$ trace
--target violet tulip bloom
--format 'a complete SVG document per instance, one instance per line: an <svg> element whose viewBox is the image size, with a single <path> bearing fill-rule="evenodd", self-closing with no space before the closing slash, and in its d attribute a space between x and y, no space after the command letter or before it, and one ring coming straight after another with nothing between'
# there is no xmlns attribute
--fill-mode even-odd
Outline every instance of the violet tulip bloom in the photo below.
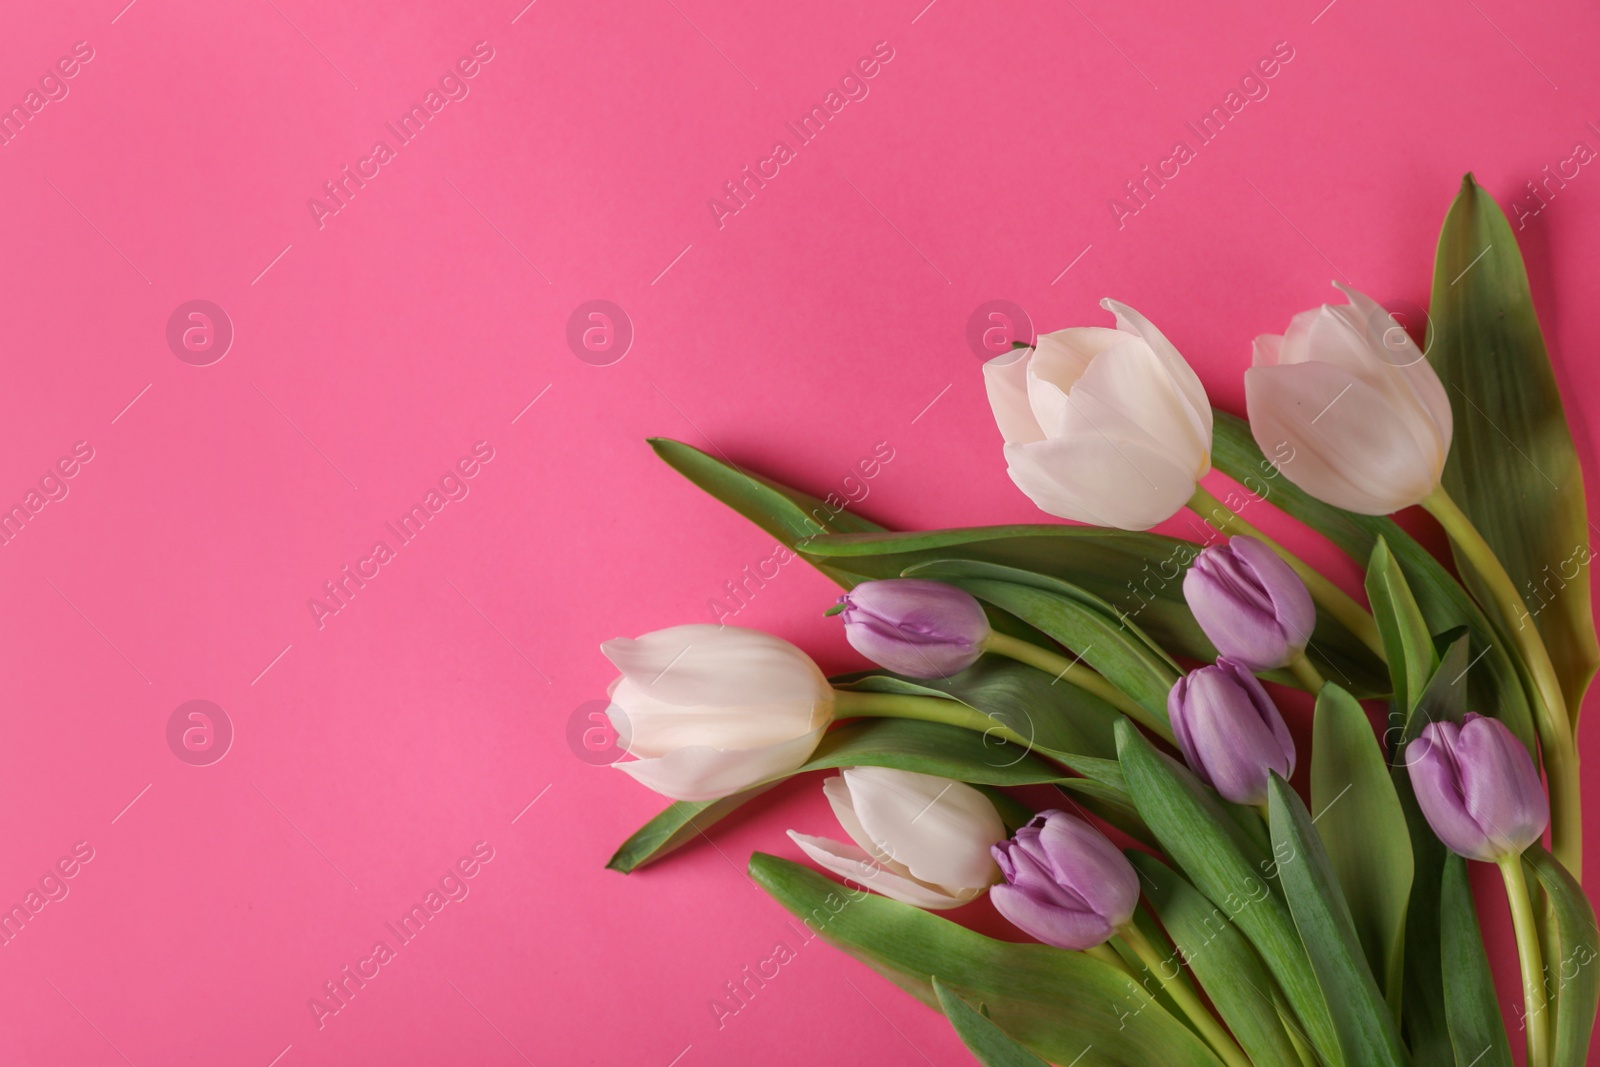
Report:
<svg viewBox="0 0 1600 1067"><path fill-rule="evenodd" d="M1168 695L1168 713L1178 745L1191 770L1229 801L1258 806L1266 801L1271 771L1287 780L1295 767L1295 746L1281 715L1261 683L1243 667L1222 656L1213 666L1200 668L1179 679Z"/></svg>
<svg viewBox="0 0 1600 1067"><path fill-rule="evenodd" d="M1006 881L990 890L991 899L999 912L1020 929L1048 945L1082 951L1102 944L1131 919L1140 897L1139 878L1128 860L1114 844L1087 822L1057 809L1039 813L1011 839L994 845L991 851Z"/></svg>
<svg viewBox="0 0 1600 1067"><path fill-rule="evenodd" d="M1549 803L1530 754L1501 721L1468 712L1461 724L1437 722L1427 725L1408 751L1409 774L1417 800L1433 831L1449 849L1469 859L1492 862L1521 853L1540 838L1549 821Z"/></svg>
<svg viewBox="0 0 1600 1067"><path fill-rule="evenodd" d="M964 670L978 659L990 634L989 622L979 602L965 591L941 582L916 579L893 579L862 582L838 599L848 643L871 661L896 673L915 678L944 678Z"/></svg>
<svg viewBox="0 0 1600 1067"><path fill-rule="evenodd" d="M1302 579L1274 552L1255 537L1233 536L1227 544L1208 547L1194 560L1183 581L1183 594L1198 624L1223 656L1255 672L1285 667L1304 651L1315 624L1315 605Z"/></svg>

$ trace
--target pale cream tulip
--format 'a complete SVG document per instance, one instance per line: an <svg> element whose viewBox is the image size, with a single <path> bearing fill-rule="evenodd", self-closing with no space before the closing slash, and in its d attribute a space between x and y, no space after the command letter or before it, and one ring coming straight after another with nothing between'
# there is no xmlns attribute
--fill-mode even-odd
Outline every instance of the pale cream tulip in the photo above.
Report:
<svg viewBox="0 0 1600 1067"><path fill-rule="evenodd" d="M1171 517L1189 502L1200 478L1210 470L1212 414L1202 383L1177 350L1152 323L1131 308L1108 299L1101 304L1116 316L1119 329L1082 327L1041 335L1033 349L1004 354L984 364L988 400L1005 442L1004 452L1012 480L1041 509L1058 517L1127 530L1145 530Z"/></svg>
<svg viewBox="0 0 1600 1067"><path fill-rule="evenodd" d="M991 801L970 785L941 777L882 767L850 768L824 782L824 792L838 821L854 845L789 831L789 835L818 865L895 900L933 910L953 908L974 900L1002 877L989 849L1009 835Z"/></svg>
<svg viewBox="0 0 1600 1067"><path fill-rule="evenodd" d="M706 624L677 626L647 634L635 640L617 639L603 643L602 651L623 674L611 685L608 715L624 749L636 759L613 764L652 790L677 800L702 801L719 798L793 771L807 761L833 718L834 692L823 673L805 653L786 641L756 630Z"/></svg>
<svg viewBox="0 0 1600 1067"><path fill-rule="evenodd" d="M1285 335L1265 335L1255 339L1253 365L1245 374L1248 415L1254 438L1264 453L1296 485L1317 498L1347 510L1370 515L1384 515L1421 502L1438 486L1453 436L1450 399L1423 353L1385 309L1359 291L1334 283L1351 300L1347 306L1324 306L1295 315Z"/></svg>

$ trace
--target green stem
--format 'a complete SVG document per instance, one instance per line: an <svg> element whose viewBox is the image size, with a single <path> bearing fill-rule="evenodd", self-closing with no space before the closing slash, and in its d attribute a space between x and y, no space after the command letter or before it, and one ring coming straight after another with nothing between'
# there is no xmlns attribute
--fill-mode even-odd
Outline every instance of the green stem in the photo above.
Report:
<svg viewBox="0 0 1600 1067"><path fill-rule="evenodd" d="M1505 885L1518 948L1526 1011L1524 1026L1526 1030L1528 1051L1526 1063L1530 1067L1549 1067L1549 1053L1544 971L1540 941L1520 854L1503 857L1498 863Z"/></svg>
<svg viewBox="0 0 1600 1067"><path fill-rule="evenodd" d="M1056 653L1026 641L993 631L985 643L985 650L1016 660L1052 675L1058 681L1063 680L1103 700L1170 743L1176 743L1169 723L1156 716L1080 660L1070 660Z"/></svg>
<svg viewBox="0 0 1600 1067"><path fill-rule="evenodd" d="M1156 977L1162 987L1194 1024L1202 1036L1229 1067L1251 1067L1251 1062L1233 1039L1198 998L1183 977L1181 969L1173 962L1170 978L1163 970L1170 964L1135 924L1131 921L1117 930L1123 941Z"/></svg>
<svg viewBox="0 0 1600 1067"><path fill-rule="evenodd" d="M1386 661L1386 654L1377 625L1371 614L1355 600L1291 552L1242 518L1204 488L1197 486L1188 507L1203 519L1229 535L1240 534L1252 537L1264 543L1289 565L1303 581L1315 602L1354 633L1381 660Z"/></svg>
<svg viewBox="0 0 1600 1067"><path fill-rule="evenodd" d="M1577 880L1582 878L1582 815L1577 753L1565 700L1549 654L1536 628L1530 624L1525 604L1495 553L1472 522L1441 486L1421 502L1423 507L1439 521L1462 556L1483 583L1500 616L1505 638L1514 645L1531 684L1535 719L1551 803L1551 851Z"/></svg>
<svg viewBox="0 0 1600 1067"><path fill-rule="evenodd" d="M959 701L937 697L902 694L862 692L835 689L835 719L859 717L899 718L947 724L987 735L991 734L1009 742L1048 753L998 720Z"/></svg>
<svg viewBox="0 0 1600 1067"><path fill-rule="evenodd" d="M1314 695L1318 694L1327 682L1311 663L1304 653L1300 652L1295 655L1288 665L1290 670L1308 691Z"/></svg>

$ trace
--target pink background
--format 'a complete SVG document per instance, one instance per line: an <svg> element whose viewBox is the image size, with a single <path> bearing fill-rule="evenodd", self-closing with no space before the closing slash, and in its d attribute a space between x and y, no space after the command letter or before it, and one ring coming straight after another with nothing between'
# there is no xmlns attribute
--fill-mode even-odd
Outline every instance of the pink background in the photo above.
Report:
<svg viewBox="0 0 1600 1067"><path fill-rule="evenodd" d="M1471 168L1502 205L1600 132L1599 18L1588 4L1496 0L1001 4L914 0L754 5L705 0L310 3L305 0L99 0L10 5L0 43L0 102L19 102L78 40L94 55L0 152L5 352L0 404L0 504L17 503L82 440L94 456L0 553L6 740L0 748L0 901L18 901L80 840L94 857L0 954L0 1062L7 1064L674 1064L967 1061L940 1018L829 947L810 945L720 1030L707 1003L790 932L784 914L739 873L752 849L795 855L782 829L835 833L814 779L791 784L673 860L627 879L601 866L660 800L568 749L568 718L610 680L598 641L711 616L709 601L772 541L661 466L642 438L668 434L824 494L881 441L894 450L859 511L899 527L1035 520L1007 480L965 323L984 300L1016 300L1041 328L1110 323L1096 301L1115 294L1161 324L1225 405L1238 411L1250 337L1327 298L1338 275L1395 307L1427 299L1434 237L1462 173ZM1590 163L1519 234L1592 489L1599 396L1591 364L1600 175ZM320 1029L308 1002L480 840L494 850L469 888ZM320 629L307 604L481 440L494 450L469 487ZM778 139L881 40L894 52L857 99L721 228L707 202ZM321 229L306 203L374 142L480 40L494 58ZM1120 228L1108 204L1281 41L1294 55L1223 131ZM834 670L858 665L822 611L832 587L795 562L735 617L802 642ZM221 705L237 734L224 760L201 768L176 759L164 732L175 707L195 698ZM223 360L193 367L168 350L167 318L196 297L224 307L237 335ZM623 306L637 335L622 361L594 367L567 348L568 315L600 297ZM1594 727L1584 735L1591 826L1600 816Z"/></svg>

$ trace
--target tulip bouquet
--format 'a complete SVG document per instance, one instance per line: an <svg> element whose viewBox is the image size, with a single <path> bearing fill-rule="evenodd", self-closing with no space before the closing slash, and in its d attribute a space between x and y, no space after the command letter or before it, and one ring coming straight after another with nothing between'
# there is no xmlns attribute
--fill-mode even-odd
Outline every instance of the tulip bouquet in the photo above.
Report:
<svg viewBox="0 0 1600 1067"><path fill-rule="evenodd" d="M1590 607L1587 524L1581 475L1514 239L1501 212L1468 177L1444 224L1424 345L1364 294L1295 316L1282 336L1258 337L1245 381L1249 422L1216 410L1175 344L1133 308L1106 300L1117 327L1061 329L986 364L984 377L1012 481L1058 523L898 533L672 441L651 442L669 465L770 532L846 590L830 611L871 668L829 679L803 651L774 636L735 627L681 626L601 646L619 670L609 714L628 757L615 766L674 802L620 847L609 866L628 873L706 834L717 820L785 778L817 770L843 838L789 835L814 867L757 852L749 875L807 926L943 1012L982 1064L1510 1066L1515 1042L1531 1067L1585 1063L1600 990L1600 934L1580 883L1582 836L1574 727L1599 655ZM1277 510L1336 545L1366 570L1356 598L1240 516L1247 509ZM1505 898L1480 879L1479 902L1508 907L1520 965L1520 1003L1501 1012L1467 864L1494 863ZM1419 504L1443 526L1452 558L1439 560L1389 516ZM997 940L942 915L985 896L1017 933ZM1299 751L1279 705L1310 707L1310 752ZM1147 532L1188 508L1197 542Z"/></svg>

